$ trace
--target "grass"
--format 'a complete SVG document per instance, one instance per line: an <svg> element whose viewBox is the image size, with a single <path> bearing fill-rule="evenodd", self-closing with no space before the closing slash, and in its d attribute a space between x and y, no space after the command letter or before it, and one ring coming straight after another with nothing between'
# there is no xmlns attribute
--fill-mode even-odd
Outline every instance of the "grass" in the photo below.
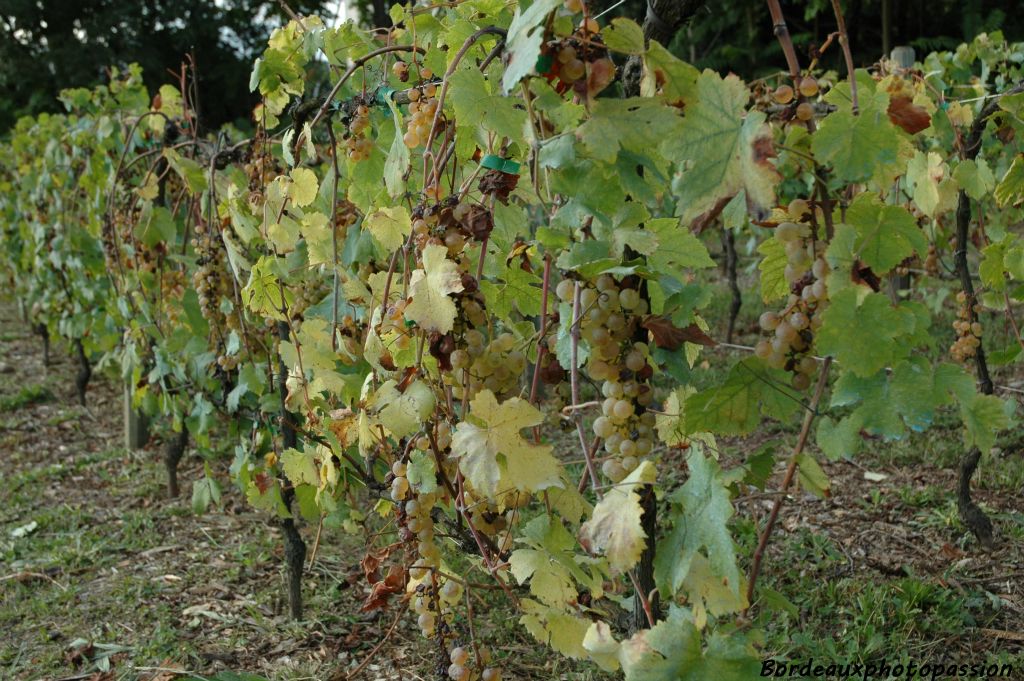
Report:
<svg viewBox="0 0 1024 681"><path fill-rule="evenodd" d="M7 413L16 411L35 404L52 400L54 396L48 387L41 385L32 385L21 388L16 394L5 397L0 397L0 413Z"/></svg>
<svg viewBox="0 0 1024 681"><path fill-rule="evenodd" d="M118 678L139 678L142 668L174 665L203 672L204 678L234 681L224 670L250 670L272 680L326 677L333 669L362 659L390 625L392 610L376 618L357 612L365 593L358 564L365 539L325 529L317 563L304 578L307 618L296 624L283 615L280 536L276 527L246 505L224 474L226 461L210 454L209 460L225 491L225 507L195 518L188 507L188 480L202 469L198 461L185 460L182 500L164 501L162 468L156 450L131 454L112 445L119 430L116 390L110 390L108 407L87 411L58 403L47 387L65 385L70 364L37 386L14 374L0 374L0 403L9 423L0 423L0 446L12 453L0 479L6 498L0 512L0 563L3 575L23 575L0 582L0 628L15 645L0 646L0 679L54 678L94 670L96 661L87 659L76 670L67 662L70 644L79 639L128 648L111 658ZM956 465L962 452L959 417L953 411L940 413L932 430L895 442L867 439L855 463L823 463L834 484L832 500L817 500L795 492L787 501L763 567L754 624L764 632L764 656L845 661L954 659L1024 666L1021 645L993 639L981 631L1021 631L1020 589L986 580L1023 564L1024 514L1011 502L1024 486L1020 430L1004 433L975 476L976 499L991 512L1001 534L1001 554L980 556L961 528L953 494ZM525 632L500 591L478 591L475 627L499 663L516 670L512 678L593 681L617 678L548 651ZM406 617L378 659L378 678L393 678L392 665L429 678L438 656ZM768 421L751 438L721 438L722 466L729 469L763 445L774 445L779 469L800 427L796 421ZM720 349L705 353L694 373L700 387L721 382L736 352ZM750 505L739 505L732 523L740 557L752 555L757 538ZM738 343L752 344L751 328L762 308L749 291L738 325ZM576 458L575 431L552 435L556 448ZM0 336L0 355L13 344L32 344L29 335ZM881 483L865 482L863 471L886 473ZM17 538L10 531L33 522L36 528ZM461 615L455 628L464 639L469 628ZM724 319L724 307L709 313L709 318ZM316 527L302 529L310 545ZM93 433L107 431L102 442Z"/></svg>

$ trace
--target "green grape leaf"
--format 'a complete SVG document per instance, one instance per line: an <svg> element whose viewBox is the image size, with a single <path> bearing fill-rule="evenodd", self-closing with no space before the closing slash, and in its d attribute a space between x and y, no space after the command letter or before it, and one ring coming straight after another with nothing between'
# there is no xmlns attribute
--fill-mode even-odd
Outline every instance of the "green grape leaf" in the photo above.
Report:
<svg viewBox="0 0 1024 681"><path fill-rule="evenodd" d="M758 245L757 251L764 256L757 266L761 272L760 281L760 287L762 299L765 303L770 303L784 298L789 294L790 288L785 276L785 269L789 261L783 243L774 238L768 238Z"/></svg>
<svg viewBox="0 0 1024 681"><path fill-rule="evenodd" d="M306 243L308 261L310 265L333 264L335 259L334 254L333 234L329 224L329 216L319 212L308 212L303 215L300 225L300 233Z"/></svg>
<svg viewBox="0 0 1024 681"><path fill-rule="evenodd" d="M948 182L947 169L940 155L934 152L925 153L918 151L908 164L907 179L912 190L914 201L922 212L929 217L934 217L940 213L952 207L950 204L955 200L956 192L948 190L954 188L954 183Z"/></svg>
<svg viewBox="0 0 1024 681"><path fill-rule="evenodd" d="M814 458L804 451L797 458L799 486L819 498L827 498L830 493L830 484L827 476Z"/></svg>
<svg viewBox="0 0 1024 681"><path fill-rule="evenodd" d="M893 307L888 297L878 293L861 294L862 287L844 289L833 295L830 305L822 314L822 324L816 339L816 347L821 354L834 356L844 369L862 377L868 377L907 354L911 349L896 339L912 332L915 324L913 317L904 310ZM871 333L871 343L864 342L862 333ZM860 329L861 333L850 333Z"/></svg>
<svg viewBox="0 0 1024 681"><path fill-rule="evenodd" d="M390 96L386 100L391 113L394 129L394 135L388 155L384 165L384 181L389 195L394 199L399 197L405 192L406 184L403 176L409 166L410 158L410 151L404 141L402 130L402 115Z"/></svg>
<svg viewBox="0 0 1024 681"><path fill-rule="evenodd" d="M675 105L688 103L696 97L696 86L700 73L695 67L679 59L657 41L651 40L643 57L643 69L639 94L644 97L653 97L660 93L669 104Z"/></svg>
<svg viewBox="0 0 1024 681"><path fill-rule="evenodd" d="M1013 205L1021 201L1024 196L1024 156L1017 154L1009 168L994 190L994 196L999 206Z"/></svg>
<svg viewBox="0 0 1024 681"><path fill-rule="evenodd" d="M820 449L829 459L834 461L852 456L858 451L861 440L860 432L863 425L863 417L859 411L854 413L836 422L826 415L819 420L816 435L816 441Z"/></svg>
<svg viewBox="0 0 1024 681"><path fill-rule="evenodd" d="M211 505L215 505L220 503L221 495L221 489L215 478L211 476L208 469L205 475L193 483L193 492L191 502L193 512L198 515L205 513Z"/></svg>
<svg viewBox="0 0 1024 681"><path fill-rule="evenodd" d="M812 137L812 151L819 163L831 165L836 176L845 183L865 182L873 178L894 176L901 172L900 159L903 148L901 134L890 121L887 114L889 96L884 91L873 94L861 93L859 115L853 115L852 111L843 108L825 117Z"/></svg>
<svg viewBox="0 0 1024 681"><path fill-rule="evenodd" d="M510 569L520 586L530 581L530 593L547 605L554 607L564 607L577 597L576 589L571 575L566 567L553 559L546 551L524 548L513 552L509 558Z"/></svg>
<svg viewBox="0 0 1024 681"><path fill-rule="evenodd" d="M686 279L685 268L697 269L714 267L715 263L702 242L685 228L674 218L657 218L647 221L645 228L657 237L657 244L648 257L648 265L654 272L674 276L681 281Z"/></svg>
<svg viewBox="0 0 1024 681"><path fill-rule="evenodd" d="M599 620L591 623L584 638L582 645L592 660L605 671L612 672L619 670L618 656L620 645L615 639L607 623Z"/></svg>
<svg viewBox="0 0 1024 681"><path fill-rule="evenodd" d="M428 385L423 381L417 380L408 385L404 391L399 390L396 380L392 379L382 384L367 402L366 409L373 424L382 426L396 438L403 438L416 432L433 412L436 405L436 398Z"/></svg>
<svg viewBox="0 0 1024 681"><path fill-rule="evenodd" d="M380 208L369 214L364 221L364 225L384 251L389 254L395 251L401 247L411 232L412 228L411 217L406 209L401 206Z"/></svg>
<svg viewBox="0 0 1024 681"><path fill-rule="evenodd" d="M523 614L519 621L535 639L565 656L575 659L587 658L587 652L582 645L591 621L566 612L560 608L554 608L530 599L523 599L520 604Z"/></svg>
<svg viewBox="0 0 1024 681"><path fill-rule="evenodd" d="M459 70L449 78L450 87L448 96L454 108L457 126L472 129L479 126L500 136L506 136L512 139L521 138L528 119L526 110L516 107L516 99L503 96L499 93L492 93L483 73L474 64Z"/></svg>
<svg viewBox="0 0 1024 681"><path fill-rule="evenodd" d="M658 99L636 97L627 99L609 98L599 98L592 105L590 118L577 129L576 136L582 142L580 150L591 158L608 163L614 162L621 149L642 153L649 151L653 140L672 140L681 133L683 120L676 109L665 105Z"/></svg>
<svg viewBox="0 0 1024 681"><path fill-rule="evenodd" d="M691 433L708 432L719 434L741 434L749 432L756 426L762 414L781 419L791 416L800 405L800 397L788 388L788 375L781 370L769 369L755 358L749 358L733 366L724 384L689 395L684 405L686 431Z"/></svg>
<svg viewBox="0 0 1024 681"><path fill-rule="evenodd" d="M656 469L650 461L644 461L623 480L611 489L595 507L589 520L579 528L579 542L591 553L603 553L607 558L614 573L622 573L632 568L638 561L647 541L647 536L641 525L642 510L637 489L642 486L652 484L656 477Z"/></svg>
<svg viewBox="0 0 1024 681"><path fill-rule="evenodd" d="M252 267L248 282L242 291L242 300L250 310L265 317L281 320L285 319L281 310L291 306L294 301L294 293L280 283L273 258L263 257Z"/></svg>
<svg viewBox="0 0 1024 681"><path fill-rule="evenodd" d="M965 191L970 198L980 200L986 197L995 187L995 178L985 159L971 160L966 158L959 163L953 173L953 177L961 188Z"/></svg>
<svg viewBox="0 0 1024 681"><path fill-rule="evenodd" d="M672 530L659 544L655 559L655 574L661 594L667 598L678 592L689 575L693 562L704 550L716 584L726 587L738 605L736 611L745 607L745 598L741 598L741 579L735 556L735 549L728 526L733 509L718 463L703 453L700 447L694 447L686 459L690 476L685 484L669 496L672 507Z"/></svg>
<svg viewBox="0 0 1024 681"><path fill-rule="evenodd" d="M544 21L550 13L562 5L562 0L537 0L524 11L520 8L517 9L507 33L505 52L508 59L502 81L503 90L506 95L525 77L533 72L540 53L544 32Z"/></svg>
<svg viewBox="0 0 1024 681"><path fill-rule="evenodd" d="M194 160L183 157L173 149L167 148L162 152L169 164L184 181L193 195L198 195L207 189L207 180L206 173L202 166Z"/></svg>
<svg viewBox="0 0 1024 681"><path fill-rule="evenodd" d="M422 494L432 494L438 487L436 479L437 472L436 463L432 454L416 450L410 455L407 467L407 477L412 488Z"/></svg>
<svg viewBox="0 0 1024 681"><path fill-rule="evenodd" d="M994 446L997 434L1010 426L1012 422L1011 415L1014 404L1010 402L1006 402L995 396L974 393L969 399L960 399L960 406L961 417L965 426L964 439L966 446L979 448L983 452L987 452Z"/></svg>
<svg viewBox="0 0 1024 681"><path fill-rule="evenodd" d="M612 51L625 54L636 55L644 54L645 48L644 34L642 28L635 22L626 18L619 17L612 20L610 24L602 30L601 36L606 46Z"/></svg>
<svg viewBox="0 0 1024 681"><path fill-rule="evenodd" d="M177 233L177 226L173 216L167 208L146 201L134 230L135 236L147 246L152 247L159 243L163 243L171 246L175 244Z"/></svg>
<svg viewBox="0 0 1024 681"><path fill-rule="evenodd" d="M641 630L620 644L619 659L627 681L706 681L711 678L717 681L746 681L757 678L761 670L760 658L747 636L736 632L711 634L706 645L702 645L701 633L687 611L673 604L670 608L669 617L650 629Z"/></svg>
<svg viewBox="0 0 1024 681"><path fill-rule="evenodd" d="M452 453L459 458L459 468L475 490L492 498L501 490L516 489L528 492L538 491L551 487L561 487L560 466L551 453L551 447L528 444L520 434L521 429L541 424L544 416L525 400L515 397L499 404L491 390L483 390L470 402L470 418L458 424L452 440Z"/></svg>
<svg viewBox="0 0 1024 681"><path fill-rule="evenodd" d="M406 318L414 321L422 328L428 331L444 334L452 330L457 311L454 301L449 295L463 290L460 271L456 263L447 258L448 250L444 245L430 244L423 249L423 269L418 269L413 272L410 281L410 292L411 300L405 311Z"/></svg>
<svg viewBox="0 0 1024 681"><path fill-rule="evenodd" d="M863 193L858 195L846 211L845 222L855 229L857 236L855 248L861 260L877 274L884 274L905 259L917 253L922 254L927 250L927 239L911 214L901 207L885 205L872 193Z"/></svg>
<svg viewBox="0 0 1024 681"><path fill-rule="evenodd" d="M524 316L535 316L541 314L542 280L538 275L524 270L514 263L512 267L503 267L499 275L501 284L486 279L479 284L488 302L488 309L500 319L509 323L513 322L512 315L513 309L517 309Z"/></svg>
<svg viewBox="0 0 1024 681"><path fill-rule="evenodd" d="M316 487L320 487L320 470L316 459L311 452L302 452L290 447L281 453L281 468L288 479L293 485L308 484Z"/></svg>
<svg viewBox="0 0 1024 681"><path fill-rule="evenodd" d="M687 109L681 134L671 139L652 135L648 139L667 139L663 146L667 156L673 160L690 162L689 168L672 183L684 223L689 224L704 215L716 213L740 191L745 191L748 210L756 219L765 219L775 201L775 187L781 177L771 161L775 154L771 129L763 113L753 111L743 114L750 95L744 82L732 74L724 79L714 72L706 71L697 80L697 102Z"/></svg>

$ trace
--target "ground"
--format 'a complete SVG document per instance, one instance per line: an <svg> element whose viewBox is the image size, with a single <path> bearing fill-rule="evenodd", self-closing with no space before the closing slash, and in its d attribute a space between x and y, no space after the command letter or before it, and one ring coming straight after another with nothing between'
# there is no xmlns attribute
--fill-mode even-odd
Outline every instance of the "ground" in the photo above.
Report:
<svg viewBox="0 0 1024 681"><path fill-rule="evenodd" d="M225 492L221 509L196 517L188 504L192 481L202 476L204 462L192 452L182 463L183 498L166 499L157 443L132 454L123 449L120 389L102 374L90 386L88 408L74 405L72 364L64 348L55 343L52 366L43 367L39 343L8 302L0 305L0 447L6 464L0 471L0 631L0 679L174 679L192 674L206 677L245 670L272 679L326 679L338 668L351 668L365 659L394 621L395 609L370 617L357 612L366 592L359 563L362 538L325 531L315 560L303 579L307 619L291 623L284 613L280 532L267 517L251 511L231 486L224 457L208 461ZM788 498L762 570L759 591L774 609L755 609L755 622L765 629L764 655L788 660L819 659L854 662L872 659L1011 663L1024 679L1024 465L1019 444L1010 432L975 475L975 496L997 524L1000 539L994 552L983 552L959 524L953 494L959 434L952 418L947 425L898 444L871 442L855 461L822 464L832 483L832 497L823 500L798 492ZM477 636L489 642L508 679L592 680L609 678L544 650L486 594L476 608ZM799 424L771 424L753 436L719 441L723 466L735 465L764 445L777 447L776 475L763 492L754 491L738 500L735 528L742 556L749 556L756 541L753 519L765 519ZM406 615L360 676L365 679L435 679L436 654ZM740 325L749 334L753 312L747 309ZM708 355L712 364L726 359L722 348ZM316 528L301 528L310 546Z"/></svg>

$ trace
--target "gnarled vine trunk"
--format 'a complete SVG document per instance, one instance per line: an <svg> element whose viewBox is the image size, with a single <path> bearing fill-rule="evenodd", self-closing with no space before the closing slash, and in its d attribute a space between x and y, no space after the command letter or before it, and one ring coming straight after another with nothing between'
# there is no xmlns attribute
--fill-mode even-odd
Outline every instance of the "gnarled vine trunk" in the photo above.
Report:
<svg viewBox="0 0 1024 681"><path fill-rule="evenodd" d="M978 448L971 448L961 459L959 466L959 475L957 499L959 515L963 523L977 538L982 545L989 549L994 544L992 523L982 509L973 501L970 491L971 479L980 459L981 453ZM962 189L958 196L955 264L963 291L966 295L966 303L970 308L970 322L978 321L974 309L976 297L967 261L967 247L969 227L971 216L970 200ZM983 343L979 343L974 356L980 392L991 395L995 389L988 370Z"/></svg>
<svg viewBox="0 0 1024 681"><path fill-rule="evenodd" d="M301 581L307 549L304 541L297 527L294 516L280 520L284 544L284 554L287 571L289 609L291 618L298 620L302 618L303 607L301 585ZM293 420L294 416L288 412L286 404L288 369L279 354L278 361L278 375L281 411L281 422L282 444L284 448L295 448L297 444L297 436ZM283 490L282 498L285 505L291 512L294 499L294 488L288 487ZM281 342L288 341L289 328L287 322L278 322L278 337Z"/></svg>
<svg viewBox="0 0 1024 681"><path fill-rule="evenodd" d="M634 572L637 589L634 599L632 626L634 631L650 627L650 619L657 621L660 617L659 597L655 589L654 569L657 529L657 505L653 486L647 485L639 490L643 510L642 525L648 539ZM685 22L694 14L702 3L693 0L648 0L646 14L643 21L644 42L655 40L666 47ZM623 94L627 97L639 96L642 71L642 64L638 55L630 58L623 70L622 79ZM640 290L643 297L647 297L646 287L642 282ZM645 333L641 328L639 340L646 341ZM643 168L639 167L637 172L643 175Z"/></svg>
<svg viewBox="0 0 1024 681"><path fill-rule="evenodd" d="M730 311L726 338L728 343L732 343L734 335L736 322L742 305L742 294L738 284L738 274L737 269L738 261L735 243L735 235L732 229L724 228L722 237L725 260L724 266L731 295Z"/></svg>
<svg viewBox="0 0 1024 681"><path fill-rule="evenodd" d="M170 499L179 496L178 467L188 445L189 439L189 432L187 426L183 422L181 431L171 436L164 445L163 460L167 474L167 492Z"/></svg>
<svg viewBox="0 0 1024 681"><path fill-rule="evenodd" d="M40 336L42 344L43 354L43 365L48 367L50 363L50 338L47 326L43 323L33 324L33 330L36 335Z"/></svg>
<svg viewBox="0 0 1024 681"><path fill-rule="evenodd" d="M79 401L82 406L86 406L86 390L92 374L92 369L81 339L75 339L73 343L79 367L76 377L76 388Z"/></svg>

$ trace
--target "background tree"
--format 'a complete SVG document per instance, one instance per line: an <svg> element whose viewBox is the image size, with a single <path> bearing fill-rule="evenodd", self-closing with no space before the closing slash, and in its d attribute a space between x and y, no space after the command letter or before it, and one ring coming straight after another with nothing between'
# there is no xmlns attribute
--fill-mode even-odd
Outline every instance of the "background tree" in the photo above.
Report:
<svg viewBox="0 0 1024 681"><path fill-rule="evenodd" d="M6 131L20 115L59 110L58 91L70 85L87 86L106 81L109 66L140 63L151 90L168 80L168 71L177 72L188 53L195 58L199 79L198 101L201 125L214 129L224 123L246 118L256 100L247 85L254 57L263 49L272 29L280 24L284 10L274 0L165 0L147 1L81 0L77 2L38 2L34 0L7 0L0 11L0 89L6 94L0 101L0 131ZM289 5L298 13L326 12L326 0L290 0Z"/></svg>

